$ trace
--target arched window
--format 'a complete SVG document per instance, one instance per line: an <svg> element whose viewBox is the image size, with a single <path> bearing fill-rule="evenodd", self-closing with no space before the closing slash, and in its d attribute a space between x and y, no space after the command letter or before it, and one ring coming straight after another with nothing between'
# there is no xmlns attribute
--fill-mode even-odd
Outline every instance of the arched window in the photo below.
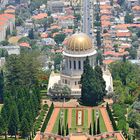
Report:
<svg viewBox="0 0 140 140"><path fill-rule="evenodd" d="M74 59L74 69L76 69L76 61Z"/></svg>
<svg viewBox="0 0 140 140"><path fill-rule="evenodd" d="M78 61L78 68L81 69L81 61Z"/></svg>
<svg viewBox="0 0 140 140"><path fill-rule="evenodd" d="M71 60L69 60L69 64L70 70L72 68L71 64Z"/></svg>

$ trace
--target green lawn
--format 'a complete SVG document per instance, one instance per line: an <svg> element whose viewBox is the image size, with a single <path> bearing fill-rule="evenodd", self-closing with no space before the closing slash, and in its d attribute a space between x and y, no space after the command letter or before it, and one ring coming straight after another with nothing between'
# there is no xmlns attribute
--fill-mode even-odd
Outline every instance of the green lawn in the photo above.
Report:
<svg viewBox="0 0 140 140"><path fill-rule="evenodd" d="M55 123L53 127L52 133L58 134L56 133L58 133L58 129L59 121L61 113L61 110L60 110Z"/></svg>
<svg viewBox="0 0 140 140"><path fill-rule="evenodd" d="M88 110L86 108L84 111L84 119L83 126L84 128L88 128Z"/></svg>
<svg viewBox="0 0 140 140"><path fill-rule="evenodd" d="M95 120L95 113L93 108L92 113L92 126Z"/></svg>
<svg viewBox="0 0 140 140"><path fill-rule="evenodd" d="M72 122L71 126L72 128L76 128L76 110L74 109L72 109Z"/></svg>
<svg viewBox="0 0 140 140"><path fill-rule="evenodd" d="M71 124L70 133L74 133L77 132L78 127L79 128L84 132L89 132L88 123L88 110L86 109L84 109L84 117L83 126L77 126L76 123L76 109L72 109L72 120ZM105 122L104 124L103 118L100 111L99 110L100 122L100 128L101 132L105 132L107 131L106 129ZM61 109L57 117L56 121L54 125L53 130L52 132L55 133L57 133L58 129L59 120L60 118L61 112L63 109ZM64 118L62 121L62 126L64 123L64 127L66 127L68 119L68 114L69 116L68 112L68 109L64 109ZM95 116L96 114L94 108L92 111L92 124L93 126L93 122L96 121L96 116Z"/></svg>
<svg viewBox="0 0 140 140"><path fill-rule="evenodd" d="M0 111L1 111L3 104L0 104Z"/></svg>
<svg viewBox="0 0 140 140"><path fill-rule="evenodd" d="M64 112L64 128L66 128L68 121L67 123L68 119L68 109L65 109Z"/></svg>
<svg viewBox="0 0 140 140"><path fill-rule="evenodd" d="M103 119L101 112L99 110L100 122L100 126L101 132L107 132L107 131L104 120Z"/></svg>
<svg viewBox="0 0 140 140"><path fill-rule="evenodd" d="M59 120L61 117L61 111L63 110L64 116L63 120L61 121L64 123L61 123L61 127L63 124L65 129L66 128L68 121L67 123L68 117L68 109L60 109L62 110L60 110L55 123L52 131L53 133L57 134L58 130Z"/></svg>

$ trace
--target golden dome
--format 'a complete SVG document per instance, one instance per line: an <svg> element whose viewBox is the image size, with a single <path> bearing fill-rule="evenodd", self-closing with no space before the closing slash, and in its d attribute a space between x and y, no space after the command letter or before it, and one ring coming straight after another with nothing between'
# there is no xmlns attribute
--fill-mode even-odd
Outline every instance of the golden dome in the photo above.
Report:
<svg viewBox="0 0 140 140"><path fill-rule="evenodd" d="M82 51L86 51L93 48L92 46L92 42L91 38L87 35L83 33L77 33L79 34L74 34L70 37L67 39L67 43L66 44L67 48L66 49L70 51L76 51L77 52Z"/></svg>

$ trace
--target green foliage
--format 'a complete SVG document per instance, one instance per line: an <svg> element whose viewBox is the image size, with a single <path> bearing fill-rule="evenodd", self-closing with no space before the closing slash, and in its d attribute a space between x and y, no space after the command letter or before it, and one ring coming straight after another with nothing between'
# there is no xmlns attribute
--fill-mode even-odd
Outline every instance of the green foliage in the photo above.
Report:
<svg viewBox="0 0 140 140"><path fill-rule="evenodd" d="M0 44L0 45L5 46L9 45L9 43L6 39L5 41L1 41Z"/></svg>
<svg viewBox="0 0 140 140"><path fill-rule="evenodd" d="M93 135L96 135L96 124L94 120L93 127Z"/></svg>
<svg viewBox="0 0 140 140"><path fill-rule="evenodd" d="M132 62L127 61L125 62L121 61L117 61L117 62L111 64L110 67L111 73L114 81L115 80L120 80L123 86L124 84L124 86L130 83L131 82L135 82L140 84L139 77L140 67L135 64L130 63Z"/></svg>
<svg viewBox="0 0 140 140"><path fill-rule="evenodd" d="M96 63L100 65L103 65L103 57L102 52L98 51L96 59Z"/></svg>
<svg viewBox="0 0 140 140"><path fill-rule="evenodd" d="M138 29L136 34L138 38L139 36L140 38L140 29Z"/></svg>
<svg viewBox="0 0 140 140"><path fill-rule="evenodd" d="M20 26L23 25L24 22L23 21L19 16L16 16L15 24L16 26Z"/></svg>
<svg viewBox="0 0 140 140"><path fill-rule="evenodd" d="M21 133L21 137L24 138L28 137L30 133L30 131L29 127L30 129L29 124L27 119L23 117L21 123L20 129Z"/></svg>
<svg viewBox="0 0 140 140"><path fill-rule="evenodd" d="M11 35L14 36L18 35L17 34L17 30L15 30L17 29L13 30Z"/></svg>
<svg viewBox="0 0 140 140"><path fill-rule="evenodd" d="M49 89L50 94L52 99L54 98L61 99L65 98L69 99L70 98L71 90L67 85L62 86L64 85L58 84L56 82L56 85L55 83L53 87Z"/></svg>
<svg viewBox="0 0 140 140"><path fill-rule="evenodd" d="M69 130L68 125L67 123L66 132L66 136L70 135L69 134Z"/></svg>
<svg viewBox="0 0 140 140"><path fill-rule="evenodd" d="M58 135L61 135L62 134L61 129L61 123L59 118L58 130Z"/></svg>
<svg viewBox="0 0 140 140"><path fill-rule="evenodd" d="M74 17L75 17L77 21L81 20L81 15L76 13L75 12Z"/></svg>
<svg viewBox="0 0 140 140"><path fill-rule="evenodd" d="M27 37L23 37L19 39L18 43L25 42L26 42L30 43L30 39Z"/></svg>
<svg viewBox="0 0 140 140"><path fill-rule="evenodd" d="M8 53L6 49L1 49L0 47L0 57L7 57L8 55Z"/></svg>
<svg viewBox="0 0 140 140"><path fill-rule="evenodd" d="M89 134L90 135L92 135L92 128L90 123Z"/></svg>
<svg viewBox="0 0 140 140"><path fill-rule="evenodd" d="M81 91L81 102L86 105L92 105L90 106L96 105L100 102L101 102L106 93L105 87L105 82L102 76L102 71L100 67L98 66L97 65L93 71L93 69L90 65L89 63L89 59L87 57L84 63L84 69L83 73L81 77L82 90Z"/></svg>
<svg viewBox="0 0 140 140"><path fill-rule="evenodd" d="M17 107L18 106L14 105L11 107L11 109L12 107L10 116L9 121L8 130L8 134L12 135L10 136L15 135L15 138L18 131L19 125L19 117Z"/></svg>
<svg viewBox="0 0 140 140"><path fill-rule="evenodd" d="M34 35L34 31L32 27L31 31L30 29L28 35L29 39L34 39L35 38Z"/></svg>
<svg viewBox="0 0 140 140"><path fill-rule="evenodd" d="M133 17L134 19L133 15L127 12L125 16L125 20L124 18L125 22L126 23L133 23Z"/></svg>
<svg viewBox="0 0 140 140"><path fill-rule="evenodd" d="M43 106L43 110L46 111L48 111L48 104L44 104Z"/></svg>
<svg viewBox="0 0 140 140"><path fill-rule="evenodd" d="M62 44L62 43L64 40L66 36L65 34L58 34L56 35L55 35L54 39L57 44Z"/></svg>
<svg viewBox="0 0 140 140"><path fill-rule="evenodd" d="M123 104L117 104L117 103L112 106L112 107L114 114L114 116L122 118L123 117L125 116L123 115L127 113L126 108L127 107Z"/></svg>
<svg viewBox="0 0 140 140"><path fill-rule="evenodd" d="M54 63L54 69L56 70L60 70L60 66L61 62L63 59L63 58L62 54L58 53L60 54L55 54L54 59L53 57Z"/></svg>
<svg viewBox="0 0 140 140"><path fill-rule="evenodd" d="M3 99L3 93L4 83L4 79L3 70L1 70L0 73L0 100Z"/></svg>
<svg viewBox="0 0 140 140"><path fill-rule="evenodd" d="M62 136L64 136L65 135L64 130L64 126L62 126Z"/></svg>
<svg viewBox="0 0 140 140"><path fill-rule="evenodd" d="M97 30L96 36L97 46L100 47L101 47L101 34L99 30Z"/></svg>
<svg viewBox="0 0 140 140"><path fill-rule="evenodd" d="M6 138L7 134L16 136L17 132L23 136L27 135L31 132L33 128L33 124L38 114L38 110L40 109L40 100L38 79L40 67L39 61L36 59L37 55L34 55L30 53L31 54L14 55L10 55L7 59L4 71L4 80L5 82L4 87L3 104L4 102L3 108L2 108L0 117L2 118L3 122L3 124L2 129L5 134ZM24 125L23 120L26 124Z"/></svg>
<svg viewBox="0 0 140 140"><path fill-rule="evenodd" d="M101 133L100 128L100 118L98 116L97 121L97 134L100 134Z"/></svg>
<svg viewBox="0 0 140 140"><path fill-rule="evenodd" d="M107 111L113 126L113 128L116 132L117 128L116 123L112 114L112 112L107 102L106 109Z"/></svg>
<svg viewBox="0 0 140 140"><path fill-rule="evenodd" d="M52 103L50 107L47 115L43 124L42 129L41 127L41 132L44 132L48 123L54 109L54 104Z"/></svg>

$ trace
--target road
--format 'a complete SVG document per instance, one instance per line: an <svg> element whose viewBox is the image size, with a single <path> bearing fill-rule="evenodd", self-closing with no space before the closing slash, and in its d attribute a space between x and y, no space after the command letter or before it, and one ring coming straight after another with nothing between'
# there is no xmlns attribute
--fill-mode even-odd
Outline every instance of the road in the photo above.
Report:
<svg viewBox="0 0 140 140"><path fill-rule="evenodd" d="M83 16L82 21L82 32L86 33L88 35L92 38L93 34L93 25L92 27L93 23L93 4L91 0L83 0L82 3L82 18Z"/></svg>

